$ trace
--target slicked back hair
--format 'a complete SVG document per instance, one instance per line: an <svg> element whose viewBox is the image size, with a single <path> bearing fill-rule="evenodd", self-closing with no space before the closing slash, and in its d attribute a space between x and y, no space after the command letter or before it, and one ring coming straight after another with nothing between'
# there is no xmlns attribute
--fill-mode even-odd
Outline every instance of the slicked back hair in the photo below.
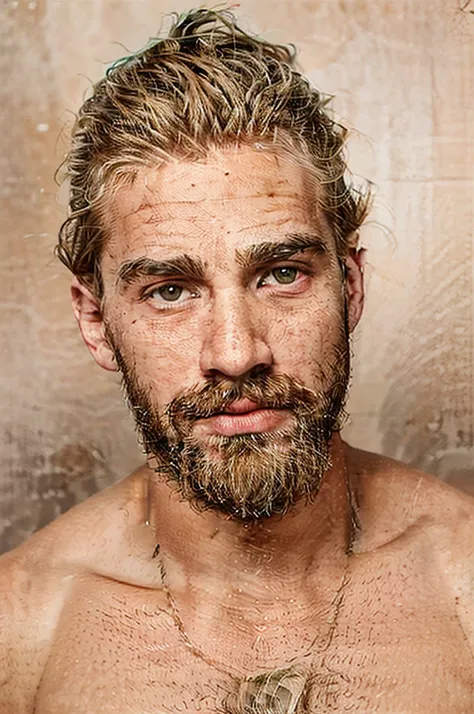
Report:
<svg viewBox="0 0 474 714"><path fill-rule="evenodd" d="M57 253L61 261L98 296L102 296L100 257L107 235L105 203L113 188L133 181L139 168L157 166L172 159L195 160L205 157L211 148L224 148L239 144L259 145L284 152L299 161L315 178L315 199L329 221L339 257L344 257L357 240L357 232L369 210L370 192L355 188L349 178L344 153L347 130L331 118L328 106L330 98L317 90L295 69L295 50L251 36L239 28L231 12L200 9L175 17L167 37L153 40L142 51L116 62L94 86L92 95L81 107L73 128L71 149L64 163L65 176L70 182L69 214L60 229Z"/></svg>

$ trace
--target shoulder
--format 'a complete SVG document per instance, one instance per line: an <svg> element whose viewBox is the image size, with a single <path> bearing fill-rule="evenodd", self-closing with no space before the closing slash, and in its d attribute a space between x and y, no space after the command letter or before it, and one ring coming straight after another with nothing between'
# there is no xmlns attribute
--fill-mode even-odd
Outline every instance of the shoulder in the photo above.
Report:
<svg viewBox="0 0 474 714"><path fill-rule="evenodd" d="M112 486L101 491L68 511L31 537L11 554L14 558L25 558L30 563L38 564L42 572L59 573L63 579L71 579L88 573L118 579L133 579L142 559L148 560L148 551L153 552L154 544L145 526L147 506L147 481L150 471L144 466Z"/></svg>
<svg viewBox="0 0 474 714"><path fill-rule="evenodd" d="M379 526L393 524L395 529L398 525L403 529L423 520L424 527L445 530L456 537L460 521L468 527L474 527L474 497L447 484L436 477L399 461L377 454L364 451L345 445L348 464L356 483L362 509L370 519L374 520Z"/></svg>
<svg viewBox="0 0 474 714"><path fill-rule="evenodd" d="M433 476L389 458L347 447L347 460L356 482L360 509L361 527L365 525L369 536L364 547L371 550L392 544L403 543L418 546L437 569L445 587L449 588L452 593L453 606L466 637L474 651L474 497L450 486Z"/></svg>
<svg viewBox="0 0 474 714"><path fill-rule="evenodd" d="M133 540L134 524L140 523L143 506L143 477L137 472L117 484L97 494L69 511L35 534L16 549L0 557L0 713L5 714L29 714L33 709L33 697L47 658L64 605L75 582L90 573L111 577L128 571L140 574L139 555L143 549L139 539Z"/></svg>
<svg viewBox="0 0 474 714"><path fill-rule="evenodd" d="M431 540L434 550L463 555L472 548L474 531L474 497L446 484L436 477L393 459L376 454L356 449L346 445L347 462L355 485L361 520L366 524L366 529L375 546L382 545L384 540L392 540L408 531L421 534Z"/></svg>
<svg viewBox="0 0 474 714"><path fill-rule="evenodd" d="M40 558L36 548L25 544L15 550L0 557L0 711L4 714L26 714L32 711L34 693L46 660L48 644L60 611L64 584L60 576L48 562Z"/></svg>

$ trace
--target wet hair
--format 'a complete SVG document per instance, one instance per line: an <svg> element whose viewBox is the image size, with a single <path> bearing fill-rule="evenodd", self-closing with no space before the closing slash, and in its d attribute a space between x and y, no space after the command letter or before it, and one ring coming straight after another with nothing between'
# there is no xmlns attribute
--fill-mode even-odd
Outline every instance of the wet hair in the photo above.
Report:
<svg viewBox="0 0 474 714"><path fill-rule="evenodd" d="M271 43L242 31L231 12L198 9L173 18L173 23L166 37L151 40L143 50L114 63L94 86L92 94L80 108L72 133L72 145L63 166L65 177L70 183L69 214L60 229L56 252L61 261L100 298L103 291L100 270L100 257L107 235L106 202L115 188L132 183L140 168L156 166L173 159L194 160L205 158L211 149L245 144L285 153L308 170L313 179L314 199L326 216L334 236L338 255L343 257L357 242L357 232L369 209L370 191L354 187L348 173L344 153L347 130L332 118L328 105L331 98L318 91L296 70L294 48Z"/></svg>

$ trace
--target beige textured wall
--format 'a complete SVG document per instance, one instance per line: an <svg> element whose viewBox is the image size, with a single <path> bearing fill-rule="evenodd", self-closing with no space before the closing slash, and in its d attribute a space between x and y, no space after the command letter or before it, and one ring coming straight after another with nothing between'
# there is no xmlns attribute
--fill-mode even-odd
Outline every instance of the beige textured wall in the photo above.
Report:
<svg viewBox="0 0 474 714"><path fill-rule="evenodd" d="M345 435L352 443L414 463L474 491L473 422L474 378L473 235L473 114L474 4L457 0L242 0L235 11L245 25L276 41L293 41L300 49L300 64L318 88L336 95L335 109L358 133L349 146L353 171L374 180L378 190L375 209L362 237L369 250L367 311L354 343L354 381L350 406L352 418ZM69 305L67 275L51 256L56 233L64 214L64 199L52 180L66 147L64 135L90 81L98 79L107 63L141 46L159 29L162 13L189 9L195 3L177 0L3 0L0 16L0 185L1 223L0 256L0 337L2 369L0 375L0 547L7 550L74 503L125 474L141 460L131 424L121 400L118 379L99 371L79 339Z"/></svg>

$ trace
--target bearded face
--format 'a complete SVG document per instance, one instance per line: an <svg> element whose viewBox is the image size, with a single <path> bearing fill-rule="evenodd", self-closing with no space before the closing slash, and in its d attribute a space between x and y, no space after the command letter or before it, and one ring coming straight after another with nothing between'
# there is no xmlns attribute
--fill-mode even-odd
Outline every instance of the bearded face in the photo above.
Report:
<svg viewBox="0 0 474 714"><path fill-rule="evenodd" d="M344 409L349 377L349 352L347 326L343 325L339 343L331 349L335 361L323 371L325 388L317 391L305 387L290 375L257 374L238 381L223 380L187 390L174 399L160 412L147 389L141 386L140 377L115 346L115 357L122 373L124 390L146 454L158 462L158 471L177 487L182 497L197 509L213 509L242 521L254 520L285 513L300 499L314 497L317 493L324 473L330 466L329 442L334 431L341 429L344 418ZM289 415L282 425L270 431L242 433L232 435L212 434L204 440L196 435L196 425L208 422L220 415L232 413L232 405L244 402L263 410L274 410Z"/></svg>
<svg viewBox="0 0 474 714"><path fill-rule="evenodd" d="M349 333L358 321L362 293L358 281L346 282L333 233L317 201L318 191L298 162L274 151L241 146L211 151L205 160L176 162L137 171L133 183L116 190L107 211L110 231L100 263L105 293L100 309L102 333L91 322L95 359L108 369L120 368L126 393L146 454L157 461L159 471L193 507L213 509L239 520L254 520L286 513L298 500L314 497L330 464L330 438L341 426L349 376Z"/></svg>

